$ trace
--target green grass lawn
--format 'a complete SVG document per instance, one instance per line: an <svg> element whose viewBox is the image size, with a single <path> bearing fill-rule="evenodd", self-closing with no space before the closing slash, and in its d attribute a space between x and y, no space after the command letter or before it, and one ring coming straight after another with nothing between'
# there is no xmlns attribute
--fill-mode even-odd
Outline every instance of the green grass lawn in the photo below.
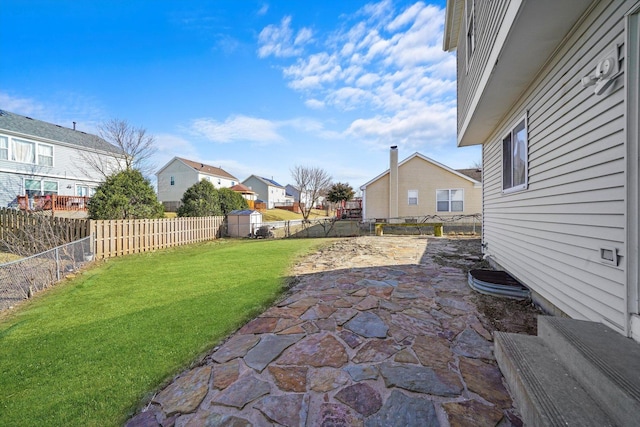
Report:
<svg viewBox="0 0 640 427"><path fill-rule="evenodd" d="M295 258L322 244L321 240L296 240L220 241L110 260L65 283L39 295L13 312L0 316L0 425L21 426L89 426L122 425L142 401L149 398L155 390L234 330L269 306L281 292L288 269Z"/></svg>

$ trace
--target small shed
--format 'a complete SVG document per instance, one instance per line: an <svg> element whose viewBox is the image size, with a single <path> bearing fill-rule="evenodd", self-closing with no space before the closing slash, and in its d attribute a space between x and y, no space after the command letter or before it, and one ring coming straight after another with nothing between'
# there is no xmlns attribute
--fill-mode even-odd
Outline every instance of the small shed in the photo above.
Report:
<svg viewBox="0 0 640 427"><path fill-rule="evenodd" d="M228 213L227 218L227 234L231 237L246 237L254 234L262 225L262 214L258 211L246 209L248 210L235 210Z"/></svg>

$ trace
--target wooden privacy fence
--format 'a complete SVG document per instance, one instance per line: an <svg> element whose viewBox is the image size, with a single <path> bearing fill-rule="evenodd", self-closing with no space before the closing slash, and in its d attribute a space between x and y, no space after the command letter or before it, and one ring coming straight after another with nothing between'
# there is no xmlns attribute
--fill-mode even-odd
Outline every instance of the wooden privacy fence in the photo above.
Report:
<svg viewBox="0 0 640 427"><path fill-rule="evenodd" d="M225 222L225 218L221 216L215 217L191 217L156 219L122 220L90 220L90 227L94 240L95 258L104 258L151 251L159 249L199 242L218 238Z"/></svg>
<svg viewBox="0 0 640 427"><path fill-rule="evenodd" d="M43 234L49 234L53 233L56 237L59 244L66 243L81 239L89 236L91 232L89 228L89 221L82 219L78 219L54 217L50 214L41 213L37 214L4 208L0 208L0 242L14 241L22 236L30 235L30 239L25 239L25 242L34 239L38 240L40 233L40 238L44 238Z"/></svg>

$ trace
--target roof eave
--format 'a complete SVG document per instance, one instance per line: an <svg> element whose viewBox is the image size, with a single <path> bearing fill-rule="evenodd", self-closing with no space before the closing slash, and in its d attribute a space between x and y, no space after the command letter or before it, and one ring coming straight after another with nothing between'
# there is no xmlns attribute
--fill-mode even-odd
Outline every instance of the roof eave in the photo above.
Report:
<svg viewBox="0 0 640 427"><path fill-rule="evenodd" d="M512 110L513 106L536 78L543 71L545 66L554 55L563 41L581 21L591 8L595 6L597 0L592 3L581 0L521 0L510 3L485 68L481 73L479 85L471 100L472 106L458 133L458 147L483 144L491 135L499 124Z"/></svg>
<svg viewBox="0 0 640 427"><path fill-rule="evenodd" d="M464 2L459 0L447 0L446 5L443 38L443 50L447 52L451 52L457 49L459 29L460 21L464 12L463 7Z"/></svg>

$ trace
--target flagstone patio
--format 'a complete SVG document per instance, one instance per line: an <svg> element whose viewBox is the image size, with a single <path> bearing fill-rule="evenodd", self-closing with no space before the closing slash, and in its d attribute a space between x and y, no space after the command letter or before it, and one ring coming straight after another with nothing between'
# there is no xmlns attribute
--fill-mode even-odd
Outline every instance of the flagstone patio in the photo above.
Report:
<svg viewBox="0 0 640 427"><path fill-rule="evenodd" d="M479 239L464 240L418 236L369 236L342 240L306 258L293 269L295 284L284 299L244 326L211 352L201 365L181 374L168 386L155 395L144 411L129 420L126 426L434 426L518 426L522 424L509 396L494 358L491 331L493 322L478 309L478 296L468 287L466 273L461 267L479 262Z"/></svg>

